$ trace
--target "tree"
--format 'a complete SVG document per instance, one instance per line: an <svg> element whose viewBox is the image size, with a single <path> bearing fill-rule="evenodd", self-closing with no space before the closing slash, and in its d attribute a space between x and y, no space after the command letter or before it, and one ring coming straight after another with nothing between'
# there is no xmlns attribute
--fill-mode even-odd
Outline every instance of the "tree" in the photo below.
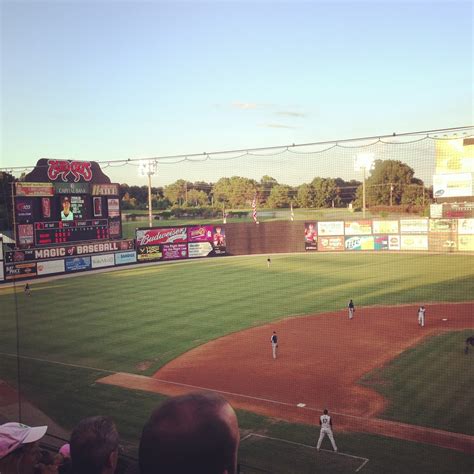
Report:
<svg viewBox="0 0 474 474"><path fill-rule="evenodd" d="M169 200L173 204L183 204L187 199L187 195L188 189L191 189L192 184L184 180L181 179L169 185L165 186L163 193L165 198Z"/></svg>
<svg viewBox="0 0 474 474"><path fill-rule="evenodd" d="M267 200L268 207L275 208L285 208L289 207L291 200L290 194L292 190L291 186L283 185L275 185L271 190L270 195Z"/></svg>
<svg viewBox="0 0 474 474"><path fill-rule="evenodd" d="M214 199L216 203L222 203L233 208L246 207L249 205L253 198L257 189L257 182L254 180L242 177L235 176L230 178L222 178L214 185L213 189Z"/></svg>
<svg viewBox="0 0 474 474"><path fill-rule="evenodd" d="M337 188L335 180L332 178L322 178L318 177L314 178L311 184L314 190L314 206L320 208L336 206L336 200L338 205L339 203L337 192Z"/></svg>
<svg viewBox="0 0 474 474"><path fill-rule="evenodd" d="M309 208L314 206L315 193L314 189L311 184L304 183L297 188L297 201L299 206L305 208Z"/></svg>
<svg viewBox="0 0 474 474"><path fill-rule="evenodd" d="M264 202L268 200L270 195L273 188L278 185L278 184L277 180L267 175L265 175L260 179L259 188L259 194L261 197L262 202Z"/></svg>
<svg viewBox="0 0 474 474"><path fill-rule="evenodd" d="M208 195L203 191L199 191L195 189L191 189L187 194L187 200L188 204L193 205L197 207L200 206L204 206L208 204Z"/></svg>

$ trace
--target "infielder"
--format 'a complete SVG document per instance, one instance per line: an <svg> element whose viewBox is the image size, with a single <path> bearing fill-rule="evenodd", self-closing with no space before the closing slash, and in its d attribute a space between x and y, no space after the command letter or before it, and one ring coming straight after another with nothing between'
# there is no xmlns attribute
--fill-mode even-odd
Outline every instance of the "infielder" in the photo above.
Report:
<svg viewBox="0 0 474 474"><path fill-rule="evenodd" d="M276 359L277 357L278 339L278 338L275 331L273 331L273 333L271 337L272 351L273 359Z"/></svg>
<svg viewBox="0 0 474 474"><path fill-rule="evenodd" d="M348 304L349 315L349 319L352 319L354 315L355 309L355 307L352 299L351 298Z"/></svg>
<svg viewBox="0 0 474 474"><path fill-rule="evenodd" d="M332 429L332 421L331 416L328 415L328 410L324 409L323 415L320 416L320 435L317 444L317 451L319 452L322 441L325 435L327 435L331 442L334 452L337 452L338 450L334 440Z"/></svg>
<svg viewBox="0 0 474 474"><path fill-rule="evenodd" d="M422 327L424 327L425 323L425 311L426 311L424 306L421 306L418 311L418 324Z"/></svg>

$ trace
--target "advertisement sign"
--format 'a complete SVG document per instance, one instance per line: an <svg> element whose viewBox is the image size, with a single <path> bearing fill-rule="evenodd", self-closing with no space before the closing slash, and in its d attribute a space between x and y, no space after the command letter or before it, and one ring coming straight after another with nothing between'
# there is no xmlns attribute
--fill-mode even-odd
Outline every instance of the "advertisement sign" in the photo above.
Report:
<svg viewBox="0 0 474 474"><path fill-rule="evenodd" d="M304 234L305 244L305 249L310 251L317 250L318 246L317 245L318 241L317 236L317 227L316 222L305 222Z"/></svg>
<svg viewBox="0 0 474 474"><path fill-rule="evenodd" d="M16 182L15 185L16 192L16 196L28 196L32 197L53 196L54 194L54 187L52 183L39 183L31 182L27 183L23 182Z"/></svg>
<svg viewBox="0 0 474 474"><path fill-rule="evenodd" d="M342 236L328 237L324 237L320 236L318 239L318 251L340 251L344 250L345 246L344 237Z"/></svg>
<svg viewBox="0 0 474 474"><path fill-rule="evenodd" d="M187 244L178 243L176 244L167 244L163 245L163 260L179 259L183 259L187 258L188 254L187 249Z"/></svg>
<svg viewBox="0 0 474 474"><path fill-rule="evenodd" d="M210 242L190 242L188 245L188 254L189 258L207 257L213 253L213 247Z"/></svg>
<svg viewBox="0 0 474 474"><path fill-rule="evenodd" d="M17 226L17 240L20 246L22 246L33 245L34 241L34 233L33 224L25 224L21 225L21 224Z"/></svg>
<svg viewBox="0 0 474 474"><path fill-rule="evenodd" d="M27 197L17 197L15 200L15 218L18 223L29 223L33 221L33 198Z"/></svg>
<svg viewBox="0 0 474 474"><path fill-rule="evenodd" d="M58 273L65 273L65 264L63 259L59 260L37 262L37 275L44 275Z"/></svg>
<svg viewBox="0 0 474 474"><path fill-rule="evenodd" d="M400 219L400 233L423 233L428 232L428 219Z"/></svg>
<svg viewBox="0 0 474 474"><path fill-rule="evenodd" d="M0 263L3 259L3 239L1 235L0 236Z"/></svg>
<svg viewBox="0 0 474 474"><path fill-rule="evenodd" d="M462 203L442 203L442 217L451 218L474 218L474 202L466 202Z"/></svg>
<svg viewBox="0 0 474 474"><path fill-rule="evenodd" d="M56 194L90 194L90 187L89 183L84 182L80 183L68 183L56 182L54 186Z"/></svg>
<svg viewBox="0 0 474 474"><path fill-rule="evenodd" d="M353 236L362 235L372 235L372 224L370 220L360 220L358 221L345 221L344 226L345 235L355 235Z"/></svg>
<svg viewBox="0 0 474 474"><path fill-rule="evenodd" d="M74 220L75 219L83 219L86 217L85 212L85 201L83 196L74 195L76 196L70 196L70 205ZM62 215L60 219L64 220Z"/></svg>
<svg viewBox="0 0 474 474"><path fill-rule="evenodd" d="M474 251L474 235L459 235L458 238L458 250L461 251Z"/></svg>
<svg viewBox="0 0 474 474"><path fill-rule="evenodd" d="M389 236L387 235L376 235L378 236L374 236L374 249L377 250L388 250L389 248Z"/></svg>
<svg viewBox="0 0 474 474"><path fill-rule="evenodd" d="M372 235L368 236L359 236L345 237L345 250L374 250L374 239Z"/></svg>
<svg viewBox="0 0 474 474"><path fill-rule="evenodd" d="M160 245L155 246L151 245L149 246L142 246L138 247L137 252L137 259L139 262L146 261L157 261L162 259L163 254L162 249Z"/></svg>
<svg viewBox="0 0 474 474"><path fill-rule="evenodd" d="M119 199L115 198L109 198L107 199L108 207L108 214L110 218L118 217L120 216L120 212Z"/></svg>
<svg viewBox="0 0 474 474"><path fill-rule="evenodd" d="M433 175L433 197L436 198L457 197L468 196L473 196L473 173L462 173L458 174Z"/></svg>
<svg viewBox="0 0 474 474"><path fill-rule="evenodd" d="M173 228L162 228L140 229L136 229L136 235L137 245L141 246L148 245L154 245L168 243L183 243L187 242L187 231L186 227L177 227Z"/></svg>
<svg viewBox="0 0 474 474"><path fill-rule="evenodd" d="M45 219L50 219L51 217L51 199L49 198L41 198L41 203L42 217Z"/></svg>
<svg viewBox="0 0 474 474"><path fill-rule="evenodd" d="M400 250L401 248L400 236L398 235L389 235L388 238L388 249L391 250Z"/></svg>
<svg viewBox="0 0 474 474"><path fill-rule="evenodd" d="M457 232L457 221L454 219L430 219L429 224L429 232Z"/></svg>
<svg viewBox="0 0 474 474"><path fill-rule="evenodd" d="M137 259L137 255L135 251L130 251L126 252L121 252L115 253L115 264L118 265L134 263L136 263Z"/></svg>
<svg viewBox="0 0 474 474"><path fill-rule="evenodd" d="M4 281L5 277L4 278L4 273L3 262L0 262L0 281Z"/></svg>
<svg viewBox="0 0 474 474"><path fill-rule="evenodd" d="M92 268L91 267L91 257L76 257L72 258L68 258L65 260L65 264L66 272L71 272L84 270Z"/></svg>
<svg viewBox="0 0 474 474"><path fill-rule="evenodd" d="M208 226L204 226L190 227L188 229L188 242L209 242L213 240L213 234L215 230L212 226L206 225ZM221 229L222 234L222 228L220 227L218 228ZM224 241L225 243L225 238Z"/></svg>
<svg viewBox="0 0 474 474"><path fill-rule="evenodd" d="M430 217L433 218L442 218L443 216L443 204L430 204Z"/></svg>
<svg viewBox="0 0 474 474"><path fill-rule="evenodd" d="M36 276L36 263L21 263L19 264L5 265L5 279L8 280L24 278L30 278Z"/></svg>
<svg viewBox="0 0 474 474"><path fill-rule="evenodd" d="M447 233L448 234L436 233L430 233L429 236L429 250L437 252L451 252L457 250L457 236Z"/></svg>
<svg viewBox="0 0 474 474"><path fill-rule="evenodd" d="M93 207L94 217L102 217L102 198L100 197L94 197L93 200Z"/></svg>
<svg viewBox="0 0 474 474"><path fill-rule="evenodd" d="M465 172L474 173L474 146L468 138L466 139L458 138L460 139L442 140L435 140L436 151L435 172L438 174L462 173Z"/></svg>
<svg viewBox="0 0 474 474"><path fill-rule="evenodd" d="M122 236L121 233L121 222L120 218L116 219L110 219L109 222L109 234L110 238L119 238Z"/></svg>
<svg viewBox="0 0 474 474"><path fill-rule="evenodd" d="M467 219L458 219L458 234L467 235L473 235L474 233L474 218L469 218Z"/></svg>
<svg viewBox="0 0 474 474"><path fill-rule="evenodd" d="M398 220L373 220L373 234L399 234L399 224Z"/></svg>
<svg viewBox="0 0 474 474"><path fill-rule="evenodd" d="M92 190L91 194L94 196L118 196L119 194L119 185L117 184L93 184L92 186Z"/></svg>
<svg viewBox="0 0 474 474"><path fill-rule="evenodd" d="M91 260L92 268L100 268L104 267L113 266L115 265L115 259L114 254L104 254L100 255L92 255Z"/></svg>
<svg viewBox="0 0 474 474"><path fill-rule="evenodd" d="M401 235L401 250L428 250L428 235Z"/></svg>
<svg viewBox="0 0 474 474"><path fill-rule="evenodd" d="M226 252L226 243L225 230L223 227L219 226L215 226L213 229L212 242L214 250L216 254L225 254Z"/></svg>
<svg viewBox="0 0 474 474"><path fill-rule="evenodd" d="M332 235L336 236L340 235L340 236L344 235L344 221L330 221L328 222L318 222L318 235L321 236Z"/></svg>

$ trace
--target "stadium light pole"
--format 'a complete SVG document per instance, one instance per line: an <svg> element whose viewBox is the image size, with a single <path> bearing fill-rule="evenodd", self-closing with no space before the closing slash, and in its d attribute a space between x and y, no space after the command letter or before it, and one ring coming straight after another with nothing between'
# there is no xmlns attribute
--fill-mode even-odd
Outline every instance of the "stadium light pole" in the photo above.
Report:
<svg viewBox="0 0 474 474"><path fill-rule="evenodd" d="M143 177L146 176L148 177L148 215L149 227L152 228L152 209L151 186L151 176L157 173L157 162L149 160L147 161L139 161L139 175Z"/></svg>
<svg viewBox="0 0 474 474"><path fill-rule="evenodd" d="M366 171L372 169L374 164L375 156L373 153L358 153L354 158L354 168L356 172L362 170L363 172L363 218L367 217L366 216Z"/></svg>

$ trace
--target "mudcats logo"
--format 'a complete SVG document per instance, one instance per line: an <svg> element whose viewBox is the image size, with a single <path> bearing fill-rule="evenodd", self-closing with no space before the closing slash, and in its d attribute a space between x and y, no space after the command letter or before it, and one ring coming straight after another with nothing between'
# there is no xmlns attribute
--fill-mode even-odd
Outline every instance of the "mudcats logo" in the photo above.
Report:
<svg viewBox="0 0 474 474"><path fill-rule="evenodd" d="M74 182L79 182L82 177L86 181L90 181L92 178L91 162L72 161L64 160L48 160L48 178L53 181L60 177L62 181L67 182L67 176L71 173L74 178Z"/></svg>

